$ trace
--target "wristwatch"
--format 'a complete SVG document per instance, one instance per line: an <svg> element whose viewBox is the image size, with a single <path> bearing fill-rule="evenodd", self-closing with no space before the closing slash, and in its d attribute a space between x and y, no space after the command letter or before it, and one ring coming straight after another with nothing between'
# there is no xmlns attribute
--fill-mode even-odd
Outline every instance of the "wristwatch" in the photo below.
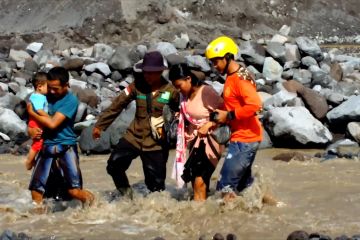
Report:
<svg viewBox="0 0 360 240"><path fill-rule="evenodd" d="M235 111L228 111L227 114L227 120L231 120L235 119Z"/></svg>

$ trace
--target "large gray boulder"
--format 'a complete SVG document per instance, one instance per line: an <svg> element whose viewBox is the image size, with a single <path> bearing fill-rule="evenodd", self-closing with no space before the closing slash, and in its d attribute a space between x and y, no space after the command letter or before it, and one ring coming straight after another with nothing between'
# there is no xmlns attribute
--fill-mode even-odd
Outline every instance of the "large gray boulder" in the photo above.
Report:
<svg viewBox="0 0 360 240"><path fill-rule="evenodd" d="M110 139L111 145L116 145L121 137L124 135L128 127L134 118L136 109L136 102L132 101L121 113L114 121L109 127Z"/></svg>
<svg viewBox="0 0 360 240"><path fill-rule="evenodd" d="M157 43L151 47L149 51L158 51L165 57L170 54L174 54L178 52L176 48L172 43L166 42L159 42Z"/></svg>
<svg viewBox="0 0 360 240"><path fill-rule="evenodd" d="M286 62L286 56L285 58L286 52L286 50L283 44L276 42L269 42L267 45L266 51L270 54L271 58L272 57L276 60L283 64Z"/></svg>
<svg viewBox="0 0 360 240"><path fill-rule="evenodd" d="M5 93L2 97L0 94L0 108L7 108L13 110L16 104L18 104L21 100L22 99L16 96L11 93Z"/></svg>
<svg viewBox="0 0 360 240"><path fill-rule="evenodd" d="M117 47L114 53L108 62L109 66L113 69L123 71L121 70L131 69L134 63L131 60L129 56L130 52L128 48L124 47Z"/></svg>
<svg viewBox="0 0 360 240"><path fill-rule="evenodd" d="M81 134L79 138L79 145L81 152L85 154L96 153L105 153L109 152L111 148L110 141L110 134L109 130L105 131L102 132L101 135L100 139L93 139L92 135L93 127L95 126L91 126L82 130Z"/></svg>
<svg viewBox="0 0 360 240"><path fill-rule="evenodd" d="M293 44L286 43L285 46L285 58L287 62L300 62L301 58L301 56L297 45Z"/></svg>
<svg viewBox="0 0 360 240"><path fill-rule="evenodd" d="M347 130L353 139L357 141L357 143L360 143L360 122L350 122L347 126Z"/></svg>
<svg viewBox="0 0 360 240"><path fill-rule="evenodd" d="M293 69L293 79L303 84L304 85L310 85L312 78L312 73L309 71L305 69Z"/></svg>
<svg viewBox="0 0 360 240"><path fill-rule="evenodd" d="M264 63L263 67L263 71L262 73L264 78L268 81L276 81L281 80L281 77L283 70L282 66L275 60L271 57L266 57Z"/></svg>
<svg viewBox="0 0 360 240"><path fill-rule="evenodd" d="M338 106L329 111L326 116L330 123L343 124L345 124L351 121L356 121L360 119L360 96L351 96L349 99Z"/></svg>
<svg viewBox="0 0 360 240"><path fill-rule="evenodd" d="M269 110L278 107L289 106L289 103L294 101L294 100L297 96L297 94L295 93L289 92L285 89L278 92L266 100L265 101L263 104L263 106L265 110Z"/></svg>
<svg viewBox="0 0 360 240"><path fill-rule="evenodd" d="M294 140L298 143L303 145L312 144L326 144L332 140L332 136L329 130L319 121L312 116L308 110L304 107L284 107L280 108L275 108L268 111L264 117L266 121L265 125L270 134L274 137L284 141L289 140Z"/></svg>
<svg viewBox="0 0 360 240"><path fill-rule="evenodd" d="M319 62L323 60L324 58L323 54L320 48L316 42L312 40L307 37L302 36L297 38L296 37L296 42L300 50L301 51L317 60Z"/></svg>
<svg viewBox="0 0 360 240"><path fill-rule="evenodd" d="M211 69L210 64L209 66L207 59L199 55L192 55L190 56L186 56L185 58L189 66L193 67L198 68L202 71L205 72L209 72Z"/></svg>
<svg viewBox="0 0 360 240"><path fill-rule="evenodd" d="M27 127L25 122L21 120L17 114L11 110L6 108L0 107L0 132L1 132L9 136L11 139L15 139L18 135L26 135L26 133Z"/></svg>
<svg viewBox="0 0 360 240"><path fill-rule="evenodd" d="M98 43L94 45L93 51L93 55L96 61L105 61L105 62L111 58L114 52L114 49L110 46L106 44L102 43Z"/></svg>
<svg viewBox="0 0 360 240"><path fill-rule="evenodd" d="M240 45L240 50L241 56L245 61L247 64L248 65L252 65L261 66L264 64L265 58L265 48L261 45L255 42L251 41L247 41Z"/></svg>
<svg viewBox="0 0 360 240"><path fill-rule="evenodd" d="M92 64L86 65L84 69L89 72L93 72L97 71L101 72L104 76L109 76L111 73L111 71L108 65L108 64L101 62L97 62Z"/></svg>

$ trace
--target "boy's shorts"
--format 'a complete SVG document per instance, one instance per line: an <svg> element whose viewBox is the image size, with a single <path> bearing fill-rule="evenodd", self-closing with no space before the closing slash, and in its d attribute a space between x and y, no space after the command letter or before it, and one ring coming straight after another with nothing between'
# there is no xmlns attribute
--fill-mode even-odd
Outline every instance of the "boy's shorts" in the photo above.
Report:
<svg viewBox="0 0 360 240"><path fill-rule="evenodd" d="M31 149L33 149L35 151L40 151L42 148L44 140L42 139L33 139L33 144L32 142ZM33 119L30 119L28 125L29 128L41 128L39 124Z"/></svg>

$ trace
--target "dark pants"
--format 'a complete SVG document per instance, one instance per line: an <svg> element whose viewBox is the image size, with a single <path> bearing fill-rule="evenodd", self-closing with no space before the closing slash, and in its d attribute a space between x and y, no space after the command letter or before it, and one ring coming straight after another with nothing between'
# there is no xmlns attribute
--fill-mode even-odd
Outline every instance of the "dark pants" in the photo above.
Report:
<svg viewBox="0 0 360 240"><path fill-rule="evenodd" d="M130 187L130 185L126 173L126 171L129 167L133 159L139 156L142 161L144 175L145 179L145 183L148 189L153 192L156 191L161 191L165 189L166 165L169 153L168 149L159 150L153 151L142 151L136 148L131 144L123 138L119 140L119 143L115 147L108 160L107 165L107 170L108 174L112 176L114 182L117 189Z"/></svg>

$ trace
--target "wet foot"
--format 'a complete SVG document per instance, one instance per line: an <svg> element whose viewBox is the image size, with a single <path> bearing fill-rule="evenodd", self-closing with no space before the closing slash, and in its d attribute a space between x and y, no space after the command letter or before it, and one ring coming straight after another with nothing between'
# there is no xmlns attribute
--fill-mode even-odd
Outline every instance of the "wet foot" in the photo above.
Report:
<svg viewBox="0 0 360 240"><path fill-rule="evenodd" d="M93 206L95 201L95 197L94 194L87 190L82 190L85 192L85 196L86 200L83 202L83 206L85 207L89 207Z"/></svg>
<svg viewBox="0 0 360 240"><path fill-rule="evenodd" d="M273 195L269 193L265 193L265 195L263 197L262 202L265 204L272 205L270 206L282 207L286 205L286 204L277 200L276 199Z"/></svg>
<svg viewBox="0 0 360 240"><path fill-rule="evenodd" d="M47 210L49 210L47 205L43 204L40 204L33 202L34 207L28 211L32 214L38 214L36 215L45 214L49 211Z"/></svg>
<svg viewBox="0 0 360 240"><path fill-rule="evenodd" d="M110 202L116 201L120 199L121 198L127 198L131 200L133 200L133 191L131 187L127 187L129 188L120 188L116 189L113 193L111 193L109 201Z"/></svg>

